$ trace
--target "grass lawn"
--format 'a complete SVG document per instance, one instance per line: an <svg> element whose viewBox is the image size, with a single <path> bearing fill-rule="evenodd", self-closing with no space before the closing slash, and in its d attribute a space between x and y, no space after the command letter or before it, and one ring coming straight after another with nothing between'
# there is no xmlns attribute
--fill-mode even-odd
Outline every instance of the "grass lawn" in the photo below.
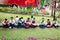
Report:
<svg viewBox="0 0 60 40"><path fill-rule="evenodd" d="M2 22L5 18L10 19L10 17L14 17L15 19L16 16L23 17L25 19L26 19L32 15L27 15L17 14L5 13L0 12L0 22ZM41 18L45 18L45 20L50 19L52 22L53 18L52 17L48 17L38 16L33 16L36 18L36 22L40 22ZM57 18L57 19L60 24L60 18Z"/></svg>
<svg viewBox="0 0 60 40"><path fill-rule="evenodd" d="M0 39L1 40L1 38L7 38L7 40L24 40L29 38L30 37L36 38L38 40L53 40L51 39L56 40L60 40L60 28L57 29L53 28L48 28L42 29L38 27L34 28L30 28L28 29L22 28L16 28L12 29L6 28L0 28ZM17 14L5 13L0 12L0 22L2 22L5 17L6 19L7 17L9 20L12 15L15 19L15 16L19 15L17 16L21 17L21 16L25 18L23 19L25 19L31 16L32 15L25 15ZM39 22L40 21L42 17L40 16L35 16L37 22ZM48 20L48 18L52 20L52 17L44 17L46 21L47 18ZM60 20L59 22L60 18L57 18L59 23L60 23Z"/></svg>
<svg viewBox="0 0 60 40"><path fill-rule="evenodd" d="M29 37L33 37L38 39L39 40L45 40L43 39L48 40L52 39L56 40L60 40L60 27L59 29L51 28L47 28L43 29L36 27L38 28L32 29L34 28L24 29L25 28L19 29L21 28L8 29L0 28L0 38L4 38L4 37L8 39L6 40L14 40L12 39L16 40L14 39L19 40L24 40L28 38Z"/></svg>

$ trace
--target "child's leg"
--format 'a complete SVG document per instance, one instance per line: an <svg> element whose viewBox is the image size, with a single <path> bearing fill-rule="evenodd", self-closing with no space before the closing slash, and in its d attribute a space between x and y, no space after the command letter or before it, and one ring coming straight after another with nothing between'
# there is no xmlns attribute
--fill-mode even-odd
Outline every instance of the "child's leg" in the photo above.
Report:
<svg viewBox="0 0 60 40"><path fill-rule="evenodd" d="M14 24L10 24L10 27L13 28L14 26Z"/></svg>

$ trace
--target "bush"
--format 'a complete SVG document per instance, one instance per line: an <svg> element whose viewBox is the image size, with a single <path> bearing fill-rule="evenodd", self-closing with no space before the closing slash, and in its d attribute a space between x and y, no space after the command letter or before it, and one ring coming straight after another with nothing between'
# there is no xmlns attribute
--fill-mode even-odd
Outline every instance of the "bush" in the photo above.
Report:
<svg viewBox="0 0 60 40"><path fill-rule="evenodd" d="M59 19L60 17L60 12L55 13L58 15L56 15Z"/></svg>
<svg viewBox="0 0 60 40"><path fill-rule="evenodd" d="M1 8L2 12L5 12L17 14L24 14L35 15L40 15L44 16L49 15L51 14L47 11L46 10L42 12L39 10L38 9L34 10L34 7L30 7L32 8L28 7L28 9L26 6L27 9L24 8L26 7L21 7L19 6L15 8L9 7L3 7Z"/></svg>
<svg viewBox="0 0 60 40"><path fill-rule="evenodd" d="M51 14L49 12L45 10L46 11L41 11L43 12L39 11L38 15L45 16L49 16Z"/></svg>

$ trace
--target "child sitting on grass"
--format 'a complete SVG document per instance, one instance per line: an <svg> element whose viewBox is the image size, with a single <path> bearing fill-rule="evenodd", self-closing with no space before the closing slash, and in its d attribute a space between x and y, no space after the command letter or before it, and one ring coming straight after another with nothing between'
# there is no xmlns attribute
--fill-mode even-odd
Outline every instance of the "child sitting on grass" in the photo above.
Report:
<svg viewBox="0 0 60 40"><path fill-rule="evenodd" d="M37 25L37 24L35 20L35 19L34 17L32 21L31 19L31 25L34 29Z"/></svg>
<svg viewBox="0 0 60 40"><path fill-rule="evenodd" d="M52 26L56 28L60 26L59 25L57 21L57 19L55 19L54 21L53 19Z"/></svg>
<svg viewBox="0 0 60 40"><path fill-rule="evenodd" d="M21 18L19 18L18 23L18 28L22 28L23 26L23 20L22 22Z"/></svg>
<svg viewBox="0 0 60 40"><path fill-rule="evenodd" d="M24 20L22 16L21 19L21 20L23 24L25 20Z"/></svg>
<svg viewBox="0 0 60 40"><path fill-rule="evenodd" d="M45 28L46 27L46 23L43 17L42 20L40 22L39 27L41 28Z"/></svg>
<svg viewBox="0 0 60 40"><path fill-rule="evenodd" d="M53 27L52 26L50 19L47 19L46 27L49 28Z"/></svg>
<svg viewBox="0 0 60 40"><path fill-rule="evenodd" d="M9 28L9 22L5 17L5 19L2 23L4 28Z"/></svg>
<svg viewBox="0 0 60 40"><path fill-rule="evenodd" d="M9 22L11 28L15 27L15 21L12 16Z"/></svg>
<svg viewBox="0 0 60 40"><path fill-rule="evenodd" d="M31 22L30 18L27 18L27 20L25 20L24 25L25 28L29 28L31 26Z"/></svg>
<svg viewBox="0 0 60 40"><path fill-rule="evenodd" d="M34 16L31 16L31 22L34 18Z"/></svg>
<svg viewBox="0 0 60 40"><path fill-rule="evenodd" d="M18 20L19 20L18 16L16 16L15 21L15 26L18 26Z"/></svg>

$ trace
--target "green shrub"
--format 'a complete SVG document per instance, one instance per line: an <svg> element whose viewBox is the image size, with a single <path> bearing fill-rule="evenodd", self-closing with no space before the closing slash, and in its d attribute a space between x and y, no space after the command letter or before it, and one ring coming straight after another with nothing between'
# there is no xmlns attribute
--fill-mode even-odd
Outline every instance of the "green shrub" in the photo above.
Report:
<svg viewBox="0 0 60 40"><path fill-rule="evenodd" d="M57 12L56 15L59 19L60 17L60 12Z"/></svg>

